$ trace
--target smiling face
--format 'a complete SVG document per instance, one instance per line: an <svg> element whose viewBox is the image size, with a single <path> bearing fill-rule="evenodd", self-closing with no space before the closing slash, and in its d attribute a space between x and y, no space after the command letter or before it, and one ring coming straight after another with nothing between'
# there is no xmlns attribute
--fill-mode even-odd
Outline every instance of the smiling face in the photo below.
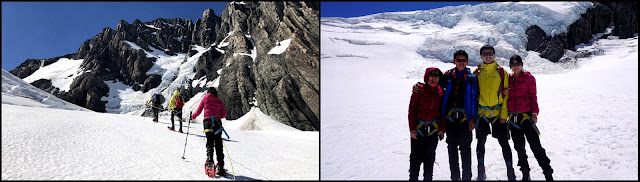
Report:
<svg viewBox="0 0 640 182"><path fill-rule="evenodd" d="M481 55L483 62L483 63L488 64L492 62L493 62L493 61L495 57L495 53L490 49L486 49L482 51Z"/></svg>
<svg viewBox="0 0 640 182"><path fill-rule="evenodd" d="M456 66L456 69L459 71L461 71L465 69L468 63L468 58L463 55L456 55L455 59L453 61Z"/></svg>
<svg viewBox="0 0 640 182"><path fill-rule="evenodd" d="M522 73L523 64L522 63L515 60L510 60L510 64L509 65L511 69L514 73L514 74L518 75Z"/></svg>
<svg viewBox="0 0 640 182"><path fill-rule="evenodd" d="M435 83L433 84L428 84L432 87L438 86L437 85L437 84L439 81L440 77L435 75L430 75L428 78L428 82Z"/></svg>

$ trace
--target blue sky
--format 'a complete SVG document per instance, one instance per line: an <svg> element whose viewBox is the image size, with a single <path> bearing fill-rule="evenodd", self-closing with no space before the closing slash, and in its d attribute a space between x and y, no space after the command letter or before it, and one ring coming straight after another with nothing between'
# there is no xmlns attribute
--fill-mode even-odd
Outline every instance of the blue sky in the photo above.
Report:
<svg viewBox="0 0 640 182"><path fill-rule="evenodd" d="M493 3L491 2L321 2L321 17L356 17L373 14L385 12L411 11L420 10L425 10L443 7L448 6L455 6L467 4L474 5L484 3Z"/></svg>
<svg viewBox="0 0 640 182"><path fill-rule="evenodd" d="M117 24L121 19L131 23L136 19L146 22L161 18L185 18L190 19L194 22L199 19L207 8L213 9L218 17L229 2L2 2L2 69L8 71L12 70L27 59L40 59L51 58L71 53L75 53L83 42L100 33L104 27L116 28Z"/></svg>

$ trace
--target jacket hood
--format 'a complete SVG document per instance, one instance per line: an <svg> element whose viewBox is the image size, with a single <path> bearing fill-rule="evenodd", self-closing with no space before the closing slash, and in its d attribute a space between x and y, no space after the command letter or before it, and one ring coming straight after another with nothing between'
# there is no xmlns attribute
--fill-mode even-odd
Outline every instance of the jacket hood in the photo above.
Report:
<svg viewBox="0 0 640 182"><path fill-rule="evenodd" d="M428 80L428 78L431 72L435 70L437 70L438 73L439 71L439 75L442 76L442 73L438 68L434 67L430 67L426 69L424 76L424 79L423 77L425 84Z"/></svg>
<svg viewBox="0 0 640 182"><path fill-rule="evenodd" d="M177 90L175 90L173 95L180 95L180 92Z"/></svg>

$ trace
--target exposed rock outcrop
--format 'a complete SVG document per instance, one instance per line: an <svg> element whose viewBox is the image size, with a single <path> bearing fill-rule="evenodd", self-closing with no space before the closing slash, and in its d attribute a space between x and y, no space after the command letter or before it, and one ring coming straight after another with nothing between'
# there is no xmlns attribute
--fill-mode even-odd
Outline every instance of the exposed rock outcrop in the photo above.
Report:
<svg viewBox="0 0 640 182"><path fill-rule="evenodd" d="M540 56L556 63L563 55L565 49L575 51L577 45L590 43L592 41L594 34L604 33L608 27L614 26L613 31L611 35L618 36L621 38L631 38L633 34L638 32L637 11L637 6L636 2L594 2L594 6L588 9L586 13L582 14L580 19L570 25L567 33L560 34L552 37L546 35L538 26L534 25L528 28L526 32L528 38L528 42L526 46L526 50L533 50L541 53Z"/></svg>

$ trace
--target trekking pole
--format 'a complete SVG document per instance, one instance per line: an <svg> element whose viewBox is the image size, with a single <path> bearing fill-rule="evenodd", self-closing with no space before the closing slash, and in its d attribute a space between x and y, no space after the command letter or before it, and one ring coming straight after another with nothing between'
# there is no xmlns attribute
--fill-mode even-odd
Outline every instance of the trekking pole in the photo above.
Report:
<svg viewBox="0 0 640 182"><path fill-rule="evenodd" d="M188 128L185 141L185 145L184 147L182 159L184 160L186 158L184 157L186 150L186 148L188 137L190 127L192 112L189 113L191 114L187 117L189 117L189 121Z"/></svg>
<svg viewBox="0 0 640 182"><path fill-rule="evenodd" d="M224 139L223 141L221 137L222 142L224 147L227 152L227 156L229 156L229 161L231 165L232 169L232 173L234 178L234 182L236 179L235 174L231 158L230 157L228 150L225 143L224 144Z"/></svg>

